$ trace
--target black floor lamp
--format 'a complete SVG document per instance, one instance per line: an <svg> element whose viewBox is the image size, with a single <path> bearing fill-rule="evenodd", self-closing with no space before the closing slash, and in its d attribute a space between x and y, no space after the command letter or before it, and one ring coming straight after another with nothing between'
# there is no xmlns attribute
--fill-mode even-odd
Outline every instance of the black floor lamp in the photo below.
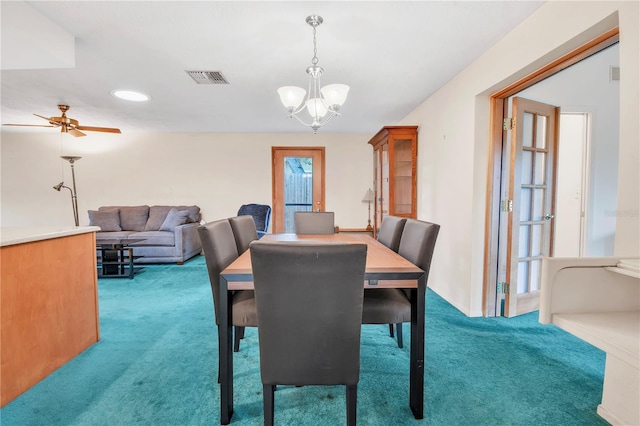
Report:
<svg viewBox="0 0 640 426"><path fill-rule="evenodd" d="M73 188L68 188L70 187L64 185L64 181L53 187L54 190L60 191L63 187L69 190L71 194L71 199L73 211L74 216L75 226L79 226L79 220L77 200L77 195L75 179L74 166L74 162L82 158L78 156L61 156L62 159L69 161L71 167L72 179L72 184Z"/></svg>

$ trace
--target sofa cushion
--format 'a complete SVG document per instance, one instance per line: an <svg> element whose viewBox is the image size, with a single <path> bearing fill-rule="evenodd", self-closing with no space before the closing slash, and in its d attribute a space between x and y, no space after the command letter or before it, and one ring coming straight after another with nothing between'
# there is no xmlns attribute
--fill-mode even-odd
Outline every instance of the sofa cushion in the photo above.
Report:
<svg viewBox="0 0 640 426"><path fill-rule="evenodd" d="M140 245L141 246L175 246L175 233L168 231L143 231L141 232L136 232L129 235L128 239L140 239L145 240L138 243L133 243L132 246Z"/></svg>
<svg viewBox="0 0 640 426"><path fill-rule="evenodd" d="M100 207L99 211L115 209L118 209L120 213L120 225L123 230L136 231L144 231L149 215L149 206L145 205L139 206L108 206Z"/></svg>
<svg viewBox="0 0 640 426"><path fill-rule="evenodd" d="M154 231L159 230L171 209L174 208L181 211L185 209L189 213L187 222L185 223L199 222L200 218L200 208L197 206L168 206L159 205L155 206L151 206L149 210L149 218L145 226L145 231Z"/></svg>
<svg viewBox="0 0 640 426"><path fill-rule="evenodd" d="M99 240L116 240L127 239L131 234L135 234L135 232L133 231L120 231L118 232L97 232L96 235L96 239Z"/></svg>
<svg viewBox="0 0 640 426"><path fill-rule="evenodd" d="M189 212L188 210L179 210L173 207L168 213L166 218L160 227L159 231L169 231L173 232L176 226L182 225L188 222Z"/></svg>
<svg viewBox="0 0 640 426"><path fill-rule="evenodd" d="M99 226L102 232L122 231L120 224L119 209L113 209L111 210L100 211L90 210L88 211L90 223L91 226Z"/></svg>

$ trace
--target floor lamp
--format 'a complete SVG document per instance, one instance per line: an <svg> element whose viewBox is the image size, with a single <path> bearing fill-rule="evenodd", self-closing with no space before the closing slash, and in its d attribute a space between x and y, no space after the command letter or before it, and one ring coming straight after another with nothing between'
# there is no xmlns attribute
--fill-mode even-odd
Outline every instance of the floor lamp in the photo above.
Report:
<svg viewBox="0 0 640 426"><path fill-rule="evenodd" d="M64 185L64 181L53 187L54 190L60 191L63 187L69 190L71 194L71 199L73 212L74 216L75 226L79 226L79 220L77 200L76 181L75 183L74 162L82 158L78 156L61 156L62 159L69 161L71 167L72 179L72 184L73 188L68 188L70 187Z"/></svg>
<svg viewBox="0 0 640 426"><path fill-rule="evenodd" d="M368 204L368 224L366 228L367 231L371 231L373 229L371 225L371 204L374 200L374 195L373 190L369 188L366 192L364 198L363 196L362 202L367 202Z"/></svg>

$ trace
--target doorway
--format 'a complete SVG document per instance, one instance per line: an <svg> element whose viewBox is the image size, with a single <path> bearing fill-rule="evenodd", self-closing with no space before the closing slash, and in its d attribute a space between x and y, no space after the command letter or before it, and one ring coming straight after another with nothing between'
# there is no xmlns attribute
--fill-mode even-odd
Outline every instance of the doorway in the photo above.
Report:
<svg viewBox="0 0 640 426"><path fill-rule="evenodd" d="M296 211L325 211L325 197L324 193L325 151L324 147L272 147L272 155L273 233L295 233L293 216Z"/></svg>
<svg viewBox="0 0 640 426"><path fill-rule="evenodd" d="M505 146L511 141L507 137L506 119L509 115L509 98L525 91L538 83L619 42L618 28L613 28L600 36L552 62L539 70L503 89L491 96L491 140L487 197L487 212L485 226L485 264L483 300L483 316L514 315L520 310L510 312L509 304L517 306L517 303L510 303L518 297L514 289L518 288L518 282L510 282L503 277L508 273L517 278L518 271L499 259L499 241L501 229L501 211L511 198L502 197L506 189L501 187L503 168L508 166L503 162ZM519 245L518 233L512 230L510 239L503 243L508 245L512 253Z"/></svg>

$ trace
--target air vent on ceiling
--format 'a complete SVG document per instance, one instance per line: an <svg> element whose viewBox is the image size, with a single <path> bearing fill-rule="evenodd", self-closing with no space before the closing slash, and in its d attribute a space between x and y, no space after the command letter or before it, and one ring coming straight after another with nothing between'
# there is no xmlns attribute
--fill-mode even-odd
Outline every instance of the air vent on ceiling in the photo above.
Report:
<svg viewBox="0 0 640 426"><path fill-rule="evenodd" d="M228 80L226 79L220 71L192 71L186 70L187 74L190 75L197 84L229 84Z"/></svg>

